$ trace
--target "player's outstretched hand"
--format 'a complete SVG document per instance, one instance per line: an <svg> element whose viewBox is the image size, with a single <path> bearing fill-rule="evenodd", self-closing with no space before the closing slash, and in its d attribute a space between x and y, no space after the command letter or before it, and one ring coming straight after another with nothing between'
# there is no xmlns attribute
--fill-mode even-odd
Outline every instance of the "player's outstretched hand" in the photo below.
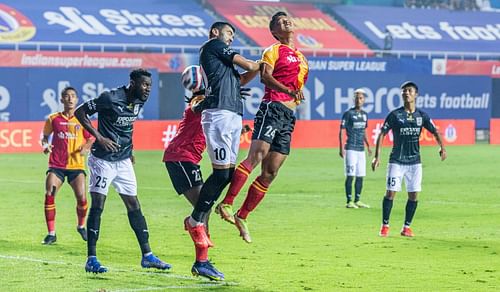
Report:
<svg viewBox="0 0 500 292"><path fill-rule="evenodd" d="M339 156L342 158L344 158L344 150L341 148L339 148Z"/></svg>
<svg viewBox="0 0 500 292"><path fill-rule="evenodd" d="M241 132L241 136L242 135L253 130L252 129L249 125L243 125Z"/></svg>
<svg viewBox="0 0 500 292"><path fill-rule="evenodd" d="M47 142L47 144L43 144L42 146L43 148L43 152L44 154L48 154L52 152L53 145L52 144L48 144Z"/></svg>
<svg viewBox="0 0 500 292"><path fill-rule="evenodd" d="M300 104L305 98L303 92L300 90L294 90L296 91L292 91L289 95L293 97L295 101L296 104Z"/></svg>
<svg viewBox="0 0 500 292"><path fill-rule="evenodd" d="M78 149L78 153L79 151L80 155L85 156L89 154L90 150L91 149L81 146Z"/></svg>
<svg viewBox="0 0 500 292"><path fill-rule="evenodd" d="M368 147L367 150L369 156L373 155L372 154L372 152L371 148Z"/></svg>
<svg viewBox="0 0 500 292"><path fill-rule="evenodd" d="M117 143L108 138L104 137L99 138L101 139L97 139L97 141L101 147L102 146L106 151L117 152L119 151L120 145Z"/></svg>
<svg viewBox="0 0 500 292"><path fill-rule="evenodd" d="M441 161L443 161L447 158L447 154L446 150L442 148L439 152L440 158L441 156Z"/></svg>
<svg viewBox="0 0 500 292"><path fill-rule="evenodd" d="M380 162L378 158L376 157L372 160L371 167L372 167L372 171L375 171L377 167L378 167Z"/></svg>

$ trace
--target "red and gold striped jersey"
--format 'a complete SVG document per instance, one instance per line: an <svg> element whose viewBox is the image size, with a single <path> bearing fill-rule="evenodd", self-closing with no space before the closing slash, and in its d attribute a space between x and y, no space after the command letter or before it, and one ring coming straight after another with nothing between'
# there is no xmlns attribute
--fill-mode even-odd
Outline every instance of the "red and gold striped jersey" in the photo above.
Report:
<svg viewBox="0 0 500 292"><path fill-rule="evenodd" d="M276 43L269 47L263 52L262 61L263 62L273 67L273 71L272 75L276 80L292 90L301 90L307 80L309 70L307 60L301 52L286 45L280 43ZM292 97L285 93L274 90L267 87L265 89L265 94L263 98L264 101L293 101Z"/></svg>
<svg viewBox="0 0 500 292"><path fill-rule="evenodd" d="M52 143L53 148L49 158L49 167L53 168L68 169L85 169L85 160L78 150L91 136L82 126L78 120L74 116L70 118L67 117L61 112L50 114L45 123L43 134L46 136L53 132Z"/></svg>

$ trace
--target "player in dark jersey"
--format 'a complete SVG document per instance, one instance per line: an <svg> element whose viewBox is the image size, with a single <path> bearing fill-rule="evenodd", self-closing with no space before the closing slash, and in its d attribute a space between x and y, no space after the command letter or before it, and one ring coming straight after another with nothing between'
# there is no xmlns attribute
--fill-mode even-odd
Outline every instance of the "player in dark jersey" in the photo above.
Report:
<svg viewBox="0 0 500 292"><path fill-rule="evenodd" d="M76 110L75 115L86 130L90 132L96 139L91 151L88 164L90 173L89 188L92 200L87 222L87 234L88 238L87 245L88 257L85 268L86 272L100 273L107 272L107 268L101 265L96 256L96 245L100 232L100 223L106 197L110 185L112 185L120 195L127 209L129 222L136 235L142 254L141 266L145 268L155 268L163 270L170 269L170 265L162 261L151 252L148 229L145 218L142 213L137 195L137 184L133 165L132 144L133 124L144 104L148 99L151 88L151 73L143 69L136 69L130 73L130 81L128 86L124 86L110 91L103 92L98 98L90 100L83 104ZM88 117L98 112L98 130L94 127Z"/></svg>
<svg viewBox="0 0 500 292"><path fill-rule="evenodd" d="M356 89L354 92L354 101L355 105L343 114L339 132L339 156L344 159L344 172L346 177L345 184L345 192L347 201L346 208L369 208L370 206L360 201L361 194L363 183L363 178L366 174L366 159L364 149L366 143L368 154L371 155L371 149L365 132L368 122L367 113L361 109L365 101L366 93L363 89ZM353 202L352 198L352 183L355 177L355 197ZM343 144L343 130L345 130L347 137L346 145Z"/></svg>
<svg viewBox="0 0 500 292"><path fill-rule="evenodd" d="M211 26L208 41L201 46L199 59L204 75L204 83L206 87L205 96L205 105L202 113L201 122L207 145L207 150L212 163L213 171L201 188L199 198L191 215L184 220L185 226L194 242L197 250L196 261L191 269L194 275L211 275L212 280L224 280L224 275L215 269L208 260L207 253L210 242L207 236L203 219L210 210L226 185L230 182L238 154L242 124L242 113L243 105L240 92L240 86L246 84L257 75L260 64L246 59L230 48L234 37L235 29L231 24L224 22L216 22ZM248 71L240 75L233 65L240 67Z"/></svg>
<svg viewBox="0 0 500 292"><path fill-rule="evenodd" d="M291 137L295 124L295 119L294 111L297 106L304 98L302 90L308 76L308 66L307 61L303 54L294 47L294 27L291 19L285 12L276 12L269 23L270 32L278 42L274 44L265 50L262 57L261 76L261 81L265 86L265 94L255 118L251 145L246 159L241 162L236 169L227 193L223 201L215 208L224 220L236 225L243 240L250 244L251 239L246 217L255 209L265 196L271 183L276 177L280 168L288 157L290 151ZM239 210L235 214L232 209L233 202L253 170L261 162L261 173L250 185L246 198Z"/></svg>
<svg viewBox="0 0 500 292"><path fill-rule="evenodd" d="M81 236L83 240L87 240L87 232L84 227L87 211L87 202L85 186L85 156L89 151L94 139L81 125L74 115L78 100L76 89L72 87L65 87L61 93L61 102L64 107L63 111L51 114L46 121L43 130L42 146L45 154L50 154L49 159L49 168L46 173L45 190L45 216L48 232L42 243L48 245L55 243L57 239L55 226L56 210L55 198L66 177L73 190L77 203L76 210L78 221L76 230ZM52 133L52 139L49 144L49 137Z"/></svg>
<svg viewBox="0 0 500 292"><path fill-rule="evenodd" d="M382 206L382 226L379 235L385 237L389 235L389 219L394 199L396 192L401 190L402 181L404 180L408 194L408 200L406 206L406 211L404 224L401 233L402 236L412 237L414 235L410 227L412 221L417 207L417 194L421 191L422 171L420 152L419 138L423 127L433 134L440 148L439 152L441 160L444 161L447 156L440 134L429 116L424 112L416 108L416 100L418 92L418 87L414 82L408 81L401 85L401 93L404 103L403 107L393 110L386 118L380 134L377 139L375 154L372 164L372 169L375 170L379 165L380 146L387 133L392 129L393 139L393 145L389 161L386 180L386 192Z"/></svg>

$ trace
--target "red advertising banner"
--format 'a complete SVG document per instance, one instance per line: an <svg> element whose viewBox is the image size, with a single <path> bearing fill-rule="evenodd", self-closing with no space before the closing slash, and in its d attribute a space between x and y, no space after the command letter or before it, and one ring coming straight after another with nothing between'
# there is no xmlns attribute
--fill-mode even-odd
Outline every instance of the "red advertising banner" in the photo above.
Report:
<svg viewBox="0 0 500 292"><path fill-rule="evenodd" d="M196 55L183 54L143 53L123 53L101 52L68 52L46 51L7 51L0 50L1 67L44 67L67 68L139 68L155 68L160 72L181 72L186 66L197 62Z"/></svg>
<svg viewBox="0 0 500 292"><path fill-rule="evenodd" d="M496 144L496 145L500 144L500 119L496 118L498 119L490 119L490 144Z"/></svg>
<svg viewBox="0 0 500 292"><path fill-rule="evenodd" d="M489 76L493 78L500 78L500 61L485 61L463 60L454 60L434 59L433 62L433 73L440 75L472 75Z"/></svg>
<svg viewBox="0 0 500 292"><path fill-rule="evenodd" d="M10 153L41 152L40 140L44 122L0 122L0 153ZM292 148L338 148L338 137L340 121L336 120L323 120L307 121L299 120L296 124L292 139ZM173 138L177 132L179 121L137 121L134 126L134 150L163 150ZM442 134L445 145L470 145L475 143L475 120L434 120ZM380 132L383 120L370 120L367 130L367 134L370 144L374 145L376 138ZM421 145L436 145L434 137L424 129L420 138ZM247 133L241 136L241 148L248 148L251 141L251 133ZM500 119L496 119L495 125L492 124L492 133L500 133ZM392 145L392 136L390 132L384 141L385 146ZM245 121L244 123L253 126L253 121ZM500 137L496 137L496 141L500 145Z"/></svg>
<svg viewBox="0 0 500 292"><path fill-rule="evenodd" d="M275 3L255 1L238 1L216 0L208 0L216 12L222 15L232 24L248 36L260 46L267 47L276 42L269 30L269 22L272 15L278 11L283 11L292 17L296 28L295 35L295 45L300 49L306 51L312 49L333 49L368 50L367 46L358 40L351 34L336 22L310 4Z"/></svg>

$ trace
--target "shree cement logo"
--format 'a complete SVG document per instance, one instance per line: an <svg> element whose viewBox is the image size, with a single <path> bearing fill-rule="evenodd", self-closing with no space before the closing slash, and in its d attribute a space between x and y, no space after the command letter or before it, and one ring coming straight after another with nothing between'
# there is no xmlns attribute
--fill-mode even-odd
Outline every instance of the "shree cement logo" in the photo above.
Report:
<svg viewBox="0 0 500 292"><path fill-rule="evenodd" d="M31 20L15 9L6 5L0 3L0 42L19 42L26 41L30 39L34 36L36 32L36 28L31 21Z"/></svg>

